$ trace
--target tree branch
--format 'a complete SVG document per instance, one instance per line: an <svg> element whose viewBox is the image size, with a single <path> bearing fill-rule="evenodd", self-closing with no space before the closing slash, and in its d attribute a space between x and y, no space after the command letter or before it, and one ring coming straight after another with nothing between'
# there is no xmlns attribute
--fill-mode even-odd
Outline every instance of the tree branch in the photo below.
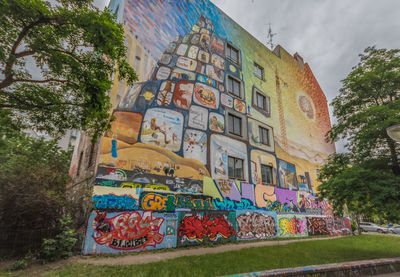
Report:
<svg viewBox="0 0 400 277"><path fill-rule="evenodd" d="M14 65L17 58L22 57L23 56L18 56L16 55L16 51L23 39L31 29L38 25L47 23L61 19L61 17L57 17L49 18L41 17L36 21L24 27L21 31L13 45L5 66L4 73L5 77L3 81L1 82L0 83L0 90L9 86L14 82L12 68ZM27 55L26 52L28 51L24 51L19 53L20 54Z"/></svg>
<svg viewBox="0 0 400 277"><path fill-rule="evenodd" d="M51 78L50 79L40 80L21 79L13 79L14 82L24 82L39 83L56 82L64 83L68 81L66 80L64 80Z"/></svg>
<svg viewBox="0 0 400 277"><path fill-rule="evenodd" d="M18 52L20 53L15 53L15 57L18 58L19 58L32 55L36 52L32 50L25 50L27 51Z"/></svg>

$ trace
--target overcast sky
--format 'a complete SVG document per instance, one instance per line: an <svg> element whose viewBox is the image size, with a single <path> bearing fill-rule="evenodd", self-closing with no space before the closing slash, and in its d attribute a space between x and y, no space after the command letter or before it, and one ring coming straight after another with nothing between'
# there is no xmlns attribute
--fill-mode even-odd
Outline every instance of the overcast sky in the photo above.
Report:
<svg viewBox="0 0 400 277"><path fill-rule="evenodd" d="M337 95L341 85L340 81L346 77L353 66L357 64L359 59L358 54L362 52L366 47L374 45L380 48L400 48L400 0L252 0L212 0L212 2L264 44L266 43L268 23L271 23L273 32L278 34L274 37L274 43L279 44L292 54L298 52L310 66L327 98L329 103ZM337 152L343 152L343 143L337 143ZM331 118L332 122L336 122L332 115L332 110L330 106Z"/></svg>
<svg viewBox="0 0 400 277"><path fill-rule="evenodd" d="M341 85L340 81L344 79L358 61L358 56L366 47L374 45L380 48L400 48L400 0L252 0L210 0L229 16L262 42L266 44L268 23L271 23L273 32L278 34L274 37L274 43L279 44L292 54L297 52L303 57L304 61L308 62L329 102L337 95ZM343 152L343 143L337 143L337 152ZM107 0L95 0L103 8ZM332 110L330 106L330 111L332 117ZM331 117L333 124L335 119Z"/></svg>

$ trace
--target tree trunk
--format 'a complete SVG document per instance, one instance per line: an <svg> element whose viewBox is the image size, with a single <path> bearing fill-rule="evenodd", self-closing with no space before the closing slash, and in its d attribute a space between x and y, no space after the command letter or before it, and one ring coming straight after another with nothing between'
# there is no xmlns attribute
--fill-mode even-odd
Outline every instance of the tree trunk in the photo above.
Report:
<svg viewBox="0 0 400 277"><path fill-rule="evenodd" d="M387 138L386 137L389 147L391 156L392 166L392 173L393 171L394 175L399 176L400 174L400 168L399 161L397 156L396 149L395 141L393 141L388 135Z"/></svg>
<svg viewBox="0 0 400 277"><path fill-rule="evenodd" d="M360 224L360 216L358 215L356 215L356 219L357 227L358 235L361 235L362 231L361 233Z"/></svg>

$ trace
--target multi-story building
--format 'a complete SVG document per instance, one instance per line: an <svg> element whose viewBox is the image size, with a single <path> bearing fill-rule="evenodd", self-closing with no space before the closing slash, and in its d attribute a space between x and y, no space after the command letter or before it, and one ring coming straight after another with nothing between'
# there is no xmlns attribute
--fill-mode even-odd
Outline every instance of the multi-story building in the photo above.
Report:
<svg viewBox="0 0 400 277"><path fill-rule="evenodd" d="M111 0L110 7L125 27L129 63L135 68L140 81L130 87L116 78L110 95L116 120L100 142L93 198L98 209L89 219L88 235L84 253L107 252L108 247L119 250L136 249L147 241L138 241L137 246L121 246L122 237L117 241L111 240L110 229L114 220L126 220L132 213L120 213L111 218L100 210L136 211L145 218L143 211L177 211L181 208L228 211L233 212L247 209L325 215L330 213L328 202L317 201L313 195L317 188L317 169L328 155L335 152L334 145L325 141L325 134L331 127L326 98L307 63L297 53L292 56L280 46L270 50L210 2L206 0L198 1L183 0L167 1ZM175 220L175 227L181 229L186 218L179 213L174 220L169 213L163 224ZM185 205L177 200L182 195L189 198ZM159 241L166 248L177 244ZM169 226L159 225L160 230ZM279 214L273 219L279 221ZM178 239L178 245L184 241Z"/></svg>

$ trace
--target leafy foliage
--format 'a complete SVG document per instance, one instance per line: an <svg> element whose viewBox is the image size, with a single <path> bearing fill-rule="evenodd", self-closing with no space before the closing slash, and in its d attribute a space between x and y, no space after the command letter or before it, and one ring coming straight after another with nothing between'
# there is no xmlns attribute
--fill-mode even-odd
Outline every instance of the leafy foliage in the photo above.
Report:
<svg viewBox="0 0 400 277"><path fill-rule="evenodd" d="M399 161L397 155L399 149L399 145L389 138L386 132L386 128L392 125L400 123L400 50L396 49L392 50L380 49L373 47L368 47L360 57L360 62L347 77L343 81L343 86L338 96L333 99L332 104L337 122L329 133L329 137L332 141L341 138L346 138L348 142L347 147L353 155L355 160L359 162L368 160L377 161L381 164L388 163L394 174L400 175Z"/></svg>
<svg viewBox="0 0 400 277"><path fill-rule="evenodd" d="M338 96L333 100L332 104L337 121L328 134L328 139L333 141L344 137L348 142L349 153L332 155L321 169L319 173L319 179L322 183L319 188L321 196L329 199L332 204L336 214L342 214L345 208L358 223L361 216L370 217L377 215L381 218L392 220L400 219L400 170L398 157L399 147L386 133L386 128L394 124L400 123L400 50L377 49L369 46L360 57L360 62L343 81L343 86Z"/></svg>
<svg viewBox="0 0 400 277"><path fill-rule="evenodd" d="M59 231L59 219L64 214L67 201L65 195L66 185L69 180L68 170L70 157L70 152L61 151L55 142L35 139L17 131L6 125L0 132L0 234L0 245L2 250L7 249L7 253L0 253L0 255L11 254L21 255L30 250L34 251L40 248L43 237L53 235Z"/></svg>
<svg viewBox="0 0 400 277"><path fill-rule="evenodd" d="M60 219L61 231L54 239L43 239L43 246L41 252L41 256L44 261L49 262L54 261L65 258L71 257L73 253L72 250L77 241L76 235L74 230L75 229L71 228L72 223L72 219L68 214L65 218Z"/></svg>
<svg viewBox="0 0 400 277"><path fill-rule="evenodd" d="M347 154L338 154L331 156L327 164L321 168L319 176L322 183L319 187L321 196L330 200L337 215L341 216L345 207L353 218L357 218L361 215L369 217L378 214L383 218L395 220L399 218L400 203L399 200L400 193L399 192L400 176L394 175L390 170L374 169L369 167L368 164L359 164L351 163Z"/></svg>
<svg viewBox="0 0 400 277"><path fill-rule="evenodd" d="M26 269L28 267L28 263L26 262L25 258L20 258L22 259L18 259L15 263L14 262L10 268L11 271L14 271Z"/></svg>
<svg viewBox="0 0 400 277"><path fill-rule="evenodd" d="M111 78L117 65L120 79L126 79L130 84L137 79L135 72L127 62L123 27L108 10L100 11L92 5L92 1L70 0L60 0L55 2L18 0L0 0L0 74L0 108L12 111L13 115L22 118L27 126L53 134L58 134L67 129L86 129L97 135L109 127L110 113L110 103L107 93L112 84Z"/></svg>

